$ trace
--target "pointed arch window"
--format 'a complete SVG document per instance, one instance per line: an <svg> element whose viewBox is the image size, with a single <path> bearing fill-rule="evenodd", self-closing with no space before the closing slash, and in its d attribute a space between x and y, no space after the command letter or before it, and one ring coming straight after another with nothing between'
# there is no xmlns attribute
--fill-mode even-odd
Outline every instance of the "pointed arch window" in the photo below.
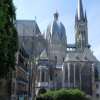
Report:
<svg viewBox="0 0 100 100"><path fill-rule="evenodd" d="M42 71L42 82L46 81L45 80L45 73L46 72Z"/></svg>

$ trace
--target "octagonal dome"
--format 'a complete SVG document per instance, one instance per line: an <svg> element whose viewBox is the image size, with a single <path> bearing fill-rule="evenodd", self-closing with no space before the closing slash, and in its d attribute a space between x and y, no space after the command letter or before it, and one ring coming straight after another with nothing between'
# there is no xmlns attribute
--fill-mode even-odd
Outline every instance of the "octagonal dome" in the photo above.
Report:
<svg viewBox="0 0 100 100"><path fill-rule="evenodd" d="M60 15L56 12L54 15L54 19L52 23L50 25L49 24L47 28L46 39L50 42L51 41L55 43L60 43L58 42L65 44L65 46L67 42L66 35L66 31L64 25L60 22L58 18L59 16Z"/></svg>

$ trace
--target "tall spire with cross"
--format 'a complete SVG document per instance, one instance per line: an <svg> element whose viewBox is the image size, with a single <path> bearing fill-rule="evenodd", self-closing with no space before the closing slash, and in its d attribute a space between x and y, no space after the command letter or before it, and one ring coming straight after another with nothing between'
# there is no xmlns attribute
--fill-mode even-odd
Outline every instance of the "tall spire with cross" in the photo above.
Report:
<svg viewBox="0 0 100 100"><path fill-rule="evenodd" d="M77 48L83 48L81 49L86 48L88 47L88 30L87 21L86 10L84 13L83 7L82 0L78 0L78 6L75 18L75 32L76 30L75 36L76 44Z"/></svg>

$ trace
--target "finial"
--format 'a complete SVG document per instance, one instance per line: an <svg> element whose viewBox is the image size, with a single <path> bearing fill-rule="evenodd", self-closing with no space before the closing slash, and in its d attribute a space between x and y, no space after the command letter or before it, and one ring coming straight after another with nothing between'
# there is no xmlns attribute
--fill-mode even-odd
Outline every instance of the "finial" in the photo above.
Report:
<svg viewBox="0 0 100 100"><path fill-rule="evenodd" d="M36 15L34 19L35 19L36 22L37 18Z"/></svg>
<svg viewBox="0 0 100 100"><path fill-rule="evenodd" d="M54 19L57 20L58 20L59 15L57 11L56 12L55 14L54 12Z"/></svg>

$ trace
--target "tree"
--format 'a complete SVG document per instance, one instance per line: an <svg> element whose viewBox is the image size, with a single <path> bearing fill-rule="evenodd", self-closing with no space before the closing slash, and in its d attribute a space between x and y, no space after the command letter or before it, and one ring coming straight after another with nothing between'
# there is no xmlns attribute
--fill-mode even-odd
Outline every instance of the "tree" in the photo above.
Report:
<svg viewBox="0 0 100 100"><path fill-rule="evenodd" d="M0 0L0 78L5 78L11 69L15 69L15 54L17 50L18 46L18 39L17 32L15 26L16 16L15 12L15 8L12 0Z"/></svg>
<svg viewBox="0 0 100 100"><path fill-rule="evenodd" d="M42 94L46 93L46 89L42 88L40 89L38 94Z"/></svg>
<svg viewBox="0 0 100 100"><path fill-rule="evenodd" d="M41 95L41 99L39 96L39 100L90 100L86 97L85 93L77 89L70 89L68 90L64 89L60 89L62 90L50 91L46 92L48 93L42 94Z"/></svg>

